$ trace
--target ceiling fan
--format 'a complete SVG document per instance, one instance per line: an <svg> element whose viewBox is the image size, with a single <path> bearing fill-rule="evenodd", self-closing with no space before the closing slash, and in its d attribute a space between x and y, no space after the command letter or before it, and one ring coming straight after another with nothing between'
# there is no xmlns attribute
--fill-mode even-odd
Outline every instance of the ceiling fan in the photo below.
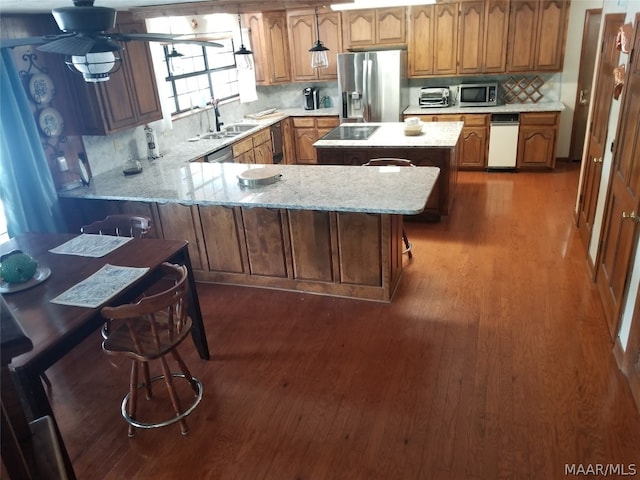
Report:
<svg viewBox="0 0 640 480"><path fill-rule="evenodd" d="M44 52L64 55L71 58L66 61L84 74L86 81L103 81L108 79L110 71L117 59L113 53L122 50L122 46L115 42L139 41L194 44L211 47L222 47L220 43L182 38L178 35L159 33L134 33L126 34L108 31L114 28L116 23L116 9L107 7L95 6L93 0L73 0L73 6L54 8L52 14L58 26L63 33L36 37L16 38L0 38L0 48L33 45L40 51ZM93 69L90 65L96 65ZM95 70L106 70L100 72Z"/></svg>

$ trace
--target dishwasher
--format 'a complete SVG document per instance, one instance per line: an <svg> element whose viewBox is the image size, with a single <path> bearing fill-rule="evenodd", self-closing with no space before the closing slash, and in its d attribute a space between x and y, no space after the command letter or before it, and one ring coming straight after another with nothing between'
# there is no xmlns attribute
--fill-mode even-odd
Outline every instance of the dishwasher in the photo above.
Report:
<svg viewBox="0 0 640 480"><path fill-rule="evenodd" d="M515 170L516 164L518 140L519 128L519 113L496 113L491 115L488 159L487 170Z"/></svg>
<svg viewBox="0 0 640 480"><path fill-rule="evenodd" d="M233 152L231 146L226 146L207 155L204 162L211 163L234 163Z"/></svg>

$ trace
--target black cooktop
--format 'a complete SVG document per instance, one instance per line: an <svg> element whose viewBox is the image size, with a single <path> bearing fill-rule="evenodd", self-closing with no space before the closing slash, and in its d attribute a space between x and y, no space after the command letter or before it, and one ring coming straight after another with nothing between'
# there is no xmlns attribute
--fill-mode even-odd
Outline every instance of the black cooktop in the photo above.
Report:
<svg viewBox="0 0 640 480"><path fill-rule="evenodd" d="M321 139L326 140L367 140L380 126L368 126L356 124L344 124L337 127L332 130Z"/></svg>

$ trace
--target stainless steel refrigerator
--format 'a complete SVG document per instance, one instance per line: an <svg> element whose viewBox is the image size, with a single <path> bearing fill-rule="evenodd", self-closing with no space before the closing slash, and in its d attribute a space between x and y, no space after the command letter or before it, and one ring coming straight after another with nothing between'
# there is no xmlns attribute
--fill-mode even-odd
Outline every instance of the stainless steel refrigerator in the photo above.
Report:
<svg viewBox="0 0 640 480"><path fill-rule="evenodd" d="M408 105L409 93L407 73L407 52L403 50L389 50L385 51L377 51L346 53L337 54L339 97L341 101L341 122L397 122L402 120L402 112Z"/></svg>

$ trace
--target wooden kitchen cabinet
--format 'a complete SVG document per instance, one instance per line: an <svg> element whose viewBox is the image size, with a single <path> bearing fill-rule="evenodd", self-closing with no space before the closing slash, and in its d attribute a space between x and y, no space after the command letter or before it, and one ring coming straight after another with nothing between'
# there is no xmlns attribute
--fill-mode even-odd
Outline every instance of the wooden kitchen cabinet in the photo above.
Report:
<svg viewBox="0 0 640 480"><path fill-rule="evenodd" d="M292 81L337 80L337 53L342 52L342 29L340 12L334 12L326 8L318 9L318 19L320 34L320 39L328 49L329 66L327 68L315 69L311 67L311 54L309 50L314 44L316 40L316 32L314 10L287 11L288 29L292 77Z"/></svg>
<svg viewBox="0 0 640 480"><path fill-rule="evenodd" d="M406 10L403 6L393 8L363 9L347 11L342 14L342 25L344 49L354 49L384 45L402 45L406 43Z"/></svg>
<svg viewBox="0 0 640 480"><path fill-rule="evenodd" d="M555 157L557 134L559 126L559 113L555 112L546 112L544 113L522 113L520 116L520 123L518 140L517 159L516 164L517 168L540 169L555 168Z"/></svg>
<svg viewBox="0 0 640 480"><path fill-rule="evenodd" d="M410 7L408 48L409 64L409 77L419 77L456 74L457 70L458 34L458 3L414 6Z"/></svg>
<svg viewBox="0 0 640 480"><path fill-rule="evenodd" d="M256 81L257 85L272 85L291 82L289 44L286 11L274 11L272 12L252 13L244 15L244 23L249 29L250 40L254 58Z"/></svg>
<svg viewBox="0 0 640 480"><path fill-rule="evenodd" d="M246 253L243 248L244 240L244 232L242 228L242 219L240 207L231 207L207 205L199 205L198 210L203 233L209 270L211 272L220 272L238 274L246 274Z"/></svg>
<svg viewBox="0 0 640 480"><path fill-rule="evenodd" d="M482 1L460 2L460 8L459 29L458 34L458 60L457 73L462 74L487 73L501 73L505 71L506 65L506 55L509 19L509 0L488 0Z"/></svg>
<svg viewBox="0 0 640 480"><path fill-rule="evenodd" d="M77 134L90 135L104 135L156 121L162 118L162 113L152 61L148 43L133 41L127 43L124 50L120 52L122 60L121 68L110 75L109 82L85 83L81 76L69 71L67 77L72 93L72 102L76 103L77 127ZM142 33L146 31L144 21L120 20L115 30L122 33ZM128 17L118 14L119 19Z"/></svg>
<svg viewBox="0 0 640 480"><path fill-rule="evenodd" d="M488 144L489 120L490 116L487 114L436 114L432 115L417 115L423 122L444 121L461 121L465 123L461 133L460 141L458 145L458 168L465 170L478 170L487 168ZM415 115L405 115L405 118L409 116L417 116Z"/></svg>
<svg viewBox="0 0 640 480"><path fill-rule="evenodd" d="M189 254L192 266L194 270L205 271L209 270L207 258L207 254L197 205L187 205L176 203L156 203L160 227L162 230L163 238L173 240L187 240Z"/></svg>
<svg viewBox="0 0 640 480"><path fill-rule="evenodd" d="M236 142L232 145L233 158L235 163L260 164L273 164L273 150L269 128L265 128L247 138L241 140Z"/></svg>
<svg viewBox="0 0 640 480"><path fill-rule="evenodd" d="M317 117L292 117L294 161L289 163L302 164L308 164L313 165L317 163L316 149L312 146L317 140L325 135L340 124L337 116L321 116Z"/></svg>
<svg viewBox="0 0 640 480"><path fill-rule="evenodd" d="M512 3L509 22L509 44L507 68L508 72L546 71L561 71L563 65L570 0L523 0Z"/></svg>

